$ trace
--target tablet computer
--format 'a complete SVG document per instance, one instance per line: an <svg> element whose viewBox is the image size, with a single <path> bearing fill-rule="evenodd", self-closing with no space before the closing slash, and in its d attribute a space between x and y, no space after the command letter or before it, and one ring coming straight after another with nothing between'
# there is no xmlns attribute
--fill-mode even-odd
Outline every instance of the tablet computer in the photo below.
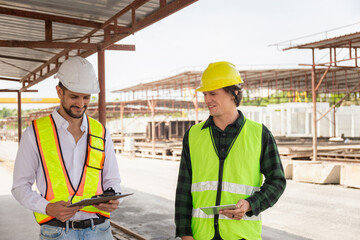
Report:
<svg viewBox="0 0 360 240"><path fill-rule="evenodd" d="M111 200L117 199L132 195L134 193L130 193L126 194L116 194L112 196L107 196L92 198L88 199L84 199L78 202L68 205L68 207L79 206L87 206L102 203L107 202Z"/></svg>
<svg viewBox="0 0 360 240"><path fill-rule="evenodd" d="M227 209L232 210L236 208L236 204L231 204L229 205L221 205L217 206L205 207L200 208L202 211L208 215L210 215L219 214L219 210L223 210Z"/></svg>

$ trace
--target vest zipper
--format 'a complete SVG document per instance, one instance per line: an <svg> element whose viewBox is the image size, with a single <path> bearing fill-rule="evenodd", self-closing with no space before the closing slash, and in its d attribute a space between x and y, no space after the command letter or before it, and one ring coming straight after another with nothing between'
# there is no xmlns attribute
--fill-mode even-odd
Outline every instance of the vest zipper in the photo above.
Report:
<svg viewBox="0 0 360 240"><path fill-rule="evenodd" d="M216 201L216 205L220 205L221 200L222 182L223 174L223 170L225 159L220 159L219 157L219 168L218 181L217 192ZM219 218L219 214L216 214L214 217L214 222L215 234L212 240L222 240L222 239L219 232L219 226L218 222Z"/></svg>
<svg viewBox="0 0 360 240"><path fill-rule="evenodd" d="M246 119L245 118L242 125L239 129L231 144L230 145L226 155L224 159L220 159L216 146L213 136L211 127L210 125L209 130L214 149L219 158L219 165L218 182L217 191L216 202L216 206L221 204L221 200L222 184L224 164L225 160L231 149L242 129L246 121ZM223 240L219 232L219 226L218 222L219 218L219 214L214 215L214 226L215 232L214 236L211 240Z"/></svg>
<svg viewBox="0 0 360 240"><path fill-rule="evenodd" d="M220 205L221 199L222 184L223 172L224 163L225 159L220 159L219 157L219 165L218 180L217 193L216 197L216 201L215 205ZM214 240L222 240L222 239L219 232L219 226L218 222L219 218L219 214L216 214L214 217L214 225L215 233L213 238L211 239ZM210 125L209 130L210 134L214 149L215 149L217 155L219 156L213 136L212 131L212 129Z"/></svg>

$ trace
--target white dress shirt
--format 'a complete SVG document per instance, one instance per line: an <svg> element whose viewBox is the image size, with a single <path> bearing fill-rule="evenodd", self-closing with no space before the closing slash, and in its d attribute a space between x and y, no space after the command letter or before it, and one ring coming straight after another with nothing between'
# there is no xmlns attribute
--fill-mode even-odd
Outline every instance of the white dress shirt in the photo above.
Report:
<svg viewBox="0 0 360 240"><path fill-rule="evenodd" d="M46 214L46 207L49 202L44 198L46 189L46 184L43 170L35 138L33 127L29 126L25 131L21 139L19 149L17 154L14 168L12 192L13 196L25 207L36 212ZM57 129L64 162L71 182L75 189L78 187L83 169L87 145L87 132L88 126L85 113L80 128L84 133L77 143L72 135L67 129L69 124L58 112L57 107L52 114ZM117 192L121 192L120 185L121 181L114 149L110 134L106 129L105 144L105 158L102 177L104 190L111 186ZM97 218L96 214L78 211L70 220L81 220L91 218ZM36 180L36 186L38 191L31 189Z"/></svg>

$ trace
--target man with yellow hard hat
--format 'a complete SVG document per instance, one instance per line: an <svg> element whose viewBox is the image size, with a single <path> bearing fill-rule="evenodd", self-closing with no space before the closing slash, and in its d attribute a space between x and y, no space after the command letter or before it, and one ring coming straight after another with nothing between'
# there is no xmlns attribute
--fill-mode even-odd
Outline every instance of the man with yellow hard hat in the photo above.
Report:
<svg viewBox="0 0 360 240"><path fill-rule="evenodd" d="M196 239L245 239L256 240L261 239L262 224L260 213L275 204L284 191L286 184L282 165L274 138L269 130L263 125L246 118L237 108L242 100L242 78L234 65L228 62L217 62L209 65L203 73L200 86L197 91L203 92L210 114L207 120L191 127L185 134L183 140L183 147L180 165L176 195L175 208L176 235L184 240ZM236 204L230 209L220 210L218 214L207 214L200 208Z"/></svg>

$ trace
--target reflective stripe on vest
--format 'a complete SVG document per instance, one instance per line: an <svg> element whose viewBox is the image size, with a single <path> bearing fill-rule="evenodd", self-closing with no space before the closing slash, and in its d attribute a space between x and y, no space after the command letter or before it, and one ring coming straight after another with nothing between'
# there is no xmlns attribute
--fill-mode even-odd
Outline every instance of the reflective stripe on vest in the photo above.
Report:
<svg viewBox="0 0 360 240"><path fill-rule="evenodd" d="M255 192L260 190L260 187L255 187L239 184L226 182L222 182L222 191L239 194L247 195L252 196ZM191 192L197 192L208 191L212 190L213 191L217 191L218 182L216 181L210 181L206 182L203 182L193 183L191 187Z"/></svg>
<svg viewBox="0 0 360 240"><path fill-rule="evenodd" d="M68 176L62 155L55 123L51 115L33 121L33 127L44 173L46 185L45 199L51 202L63 201L67 202L72 196L72 204L86 198L90 198L94 195L99 194L103 192L101 178L103 165L105 156L104 150L105 144L104 140L105 134L105 128L97 121L91 118L87 117L88 123L88 144L86 158L86 163L83 170L81 180L77 191L75 191ZM43 224L55 218L44 214L33 212L38 223ZM100 214L109 218L109 213L100 210L92 206L88 206L81 209L81 211Z"/></svg>
<svg viewBox="0 0 360 240"><path fill-rule="evenodd" d="M192 211L192 216L196 218L209 218L213 219L214 217L214 215L208 215L205 213L199 208L194 208ZM249 217L246 215L244 215L242 219L248 221L257 221L261 220L261 215L256 216L254 215L250 217ZM234 220L234 219L229 218L224 215L219 215L219 219Z"/></svg>
<svg viewBox="0 0 360 240"><path fill-rule="evenodd" d="M219 174L220 161L211 138L210 127L202 129L204 122L192 126L189 133L189 143L192 173L192 185L191 192L193 201L192 230L195 239L212 239L215 233L214 224L214 215L204 215L200 208L205 207L214 206L216 202ZM262 125L253 121L246 119L240 133L234 141L231 149L228 153L224 163L221 187L221 196L220 205L235 204L241 199L245 199L259 190L262 183L262 175L260 171L261 140L262 136ZM261 239L261 215L249 217L245 215L243 219L239 221L220 215L218 223L220 236L224 239Z"/></svg>

